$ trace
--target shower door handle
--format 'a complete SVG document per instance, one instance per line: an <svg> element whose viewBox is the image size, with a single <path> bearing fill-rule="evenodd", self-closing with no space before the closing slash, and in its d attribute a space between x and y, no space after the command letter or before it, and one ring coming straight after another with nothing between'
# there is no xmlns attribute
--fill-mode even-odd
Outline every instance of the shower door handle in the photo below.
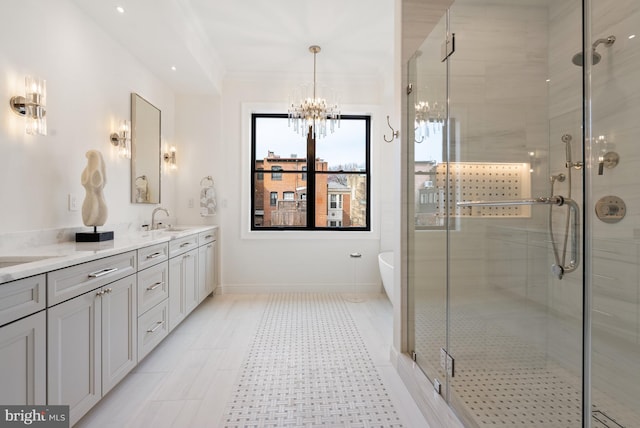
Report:
<svg viewBox="0 0 640 428"><path fill-rule="evenodd" d="M573 232L571 235L571 246L572 248L571 259L568 265L558 267L561 272L553 272L561 278L563 274L573 272L578 268L580 259L579 247L580 235L579 208L578 204L572 199L563 197L563 196L542 197L527 199L504 200L490 201L481 200L473 201L462 201L455 204L459 207L492 206L507 206L530 205L555 205L560 206L567 205L573 219L572 226Z"/></svg>

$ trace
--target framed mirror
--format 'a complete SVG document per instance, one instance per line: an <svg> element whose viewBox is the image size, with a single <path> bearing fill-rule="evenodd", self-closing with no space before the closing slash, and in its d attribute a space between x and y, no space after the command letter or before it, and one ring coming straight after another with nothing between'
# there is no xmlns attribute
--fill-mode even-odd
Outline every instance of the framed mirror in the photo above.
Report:
<svg viewBox="0 0 640 428"><path fill-rule="evenodd" d="M145 203L156 204L160 203L161 175L161 111L136 93L131 93L131 187L132 203Z"/></svg>

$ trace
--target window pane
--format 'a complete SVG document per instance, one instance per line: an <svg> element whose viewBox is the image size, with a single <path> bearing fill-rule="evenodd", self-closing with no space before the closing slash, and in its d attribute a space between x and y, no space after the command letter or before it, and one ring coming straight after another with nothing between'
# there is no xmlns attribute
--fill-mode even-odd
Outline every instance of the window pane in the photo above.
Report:
<svg viewBox="0 0 640 428"><path fill-rule="evenodd" d="M316 157L321 159L327 163L329 171L364 171L366 167L366 121L354 119L349 120L343 119L340 124L340 128L336 130L334 134L329 134L325 137L319 139L316 143Z"/></svg>
<svg viewBox="0 0 640 428"><path fill-rule="evenodd" d="M258 162L266 158L271 158L280 157L285 159L298 158L296 159L306 160L306 138L294 132L293 129L288 127L288 119L285 117L256 117L255 142L255 159ZM264 168L269 170L271 166L265 165ZM283 167L285 170L289 168Z"/></svg>
<svg viewBox="0 0 640 428"><path fill-rule="evenodd" d="M316 227L322 227L363 228L367 227L367 183L365 174L343 174L316 174Z"/></svg>

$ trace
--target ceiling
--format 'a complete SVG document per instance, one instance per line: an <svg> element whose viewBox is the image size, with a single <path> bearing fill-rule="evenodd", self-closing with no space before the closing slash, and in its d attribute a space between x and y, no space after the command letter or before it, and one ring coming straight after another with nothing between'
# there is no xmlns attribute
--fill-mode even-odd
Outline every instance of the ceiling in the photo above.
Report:
<svg viewBox="0 0 640 428"><path fill-rule="evenodd" d="M390 78L394 56L394 0L100 0L72 0L79 8L157 76L179 93L210 93L220 92L223 79L259 75L291 79L311 76L313 68L313 56L307 48L314 44L320 45L322 49L317 58L318 77L335 76L358 78ZM116 6L124 7L124 13L117 12Z"/></svg>

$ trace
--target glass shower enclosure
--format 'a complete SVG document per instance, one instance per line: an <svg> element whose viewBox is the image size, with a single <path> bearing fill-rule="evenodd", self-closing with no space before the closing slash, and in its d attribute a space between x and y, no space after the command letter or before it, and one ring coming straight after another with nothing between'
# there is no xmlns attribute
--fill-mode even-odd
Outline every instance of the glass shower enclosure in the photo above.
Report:
<svg viewBox="0 0 640 428"><path fill-rule="evenodd" d="M640 3L636 0L455 0L407 64L408 193L406 255L409 350L419 367L467 427L640 427L640 189L636 172L640 167Z"/></svg>

